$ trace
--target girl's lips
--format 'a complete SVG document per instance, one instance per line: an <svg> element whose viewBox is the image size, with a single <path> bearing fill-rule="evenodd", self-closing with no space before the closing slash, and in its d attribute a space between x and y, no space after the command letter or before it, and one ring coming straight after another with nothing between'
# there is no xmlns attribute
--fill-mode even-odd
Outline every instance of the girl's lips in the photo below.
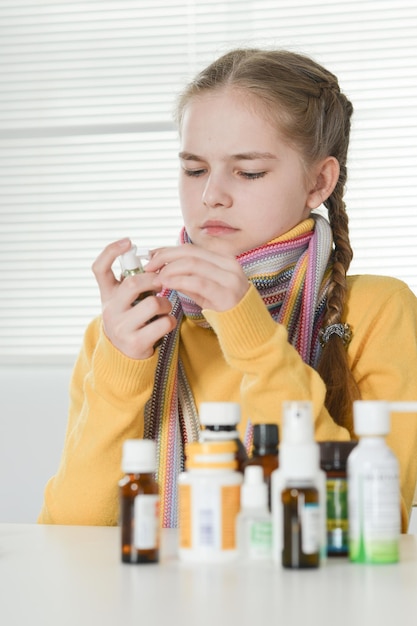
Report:
<svg viewBox="0 0 417 626"><path fill-rule="evenodd" d="M208 221L203 224L201 228L205 232L210 235L214 235L214 236L231 234L239 230L226 223L219 221Z"/></svg>

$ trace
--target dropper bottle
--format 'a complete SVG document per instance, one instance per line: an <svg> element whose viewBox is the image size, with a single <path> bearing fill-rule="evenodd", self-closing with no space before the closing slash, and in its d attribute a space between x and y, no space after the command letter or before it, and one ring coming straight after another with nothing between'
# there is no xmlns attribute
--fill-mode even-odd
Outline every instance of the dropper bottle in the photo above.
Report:
<svg viewBox="0 0 417 626"><path fill-rule="evenodd" d="M244 471L244 478L241 490L241 508L236 521L238 551L240 556L244 560L270 560L272 556L272 526L271 515L268 508L268 489L264 479L263 470L260 465L248 465Z"/></svg>

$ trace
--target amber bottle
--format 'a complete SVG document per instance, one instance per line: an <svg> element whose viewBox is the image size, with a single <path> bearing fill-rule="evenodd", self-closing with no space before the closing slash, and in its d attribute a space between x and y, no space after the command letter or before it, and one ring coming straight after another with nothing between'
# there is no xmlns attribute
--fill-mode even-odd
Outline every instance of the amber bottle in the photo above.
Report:
<svg viewBox="0 0 417 626"><path fill-rule="evenodd" d="M119 482L121 536L121 558L123 563L154 563L159 561L159 489L154 477L156 466L156 444L153 440L131 439L124 442L122 468L125 475Z"/></svg>
<svg viewBox="0 0 417 626"><path fill-rule="evenodd" d="M284 568L299 569L318 568L320 564L320 525L319 494L317 489L310 483L302 484L298 482L292 486L289 482L281 495L283 510L283 539L282 564Z"/></svg>

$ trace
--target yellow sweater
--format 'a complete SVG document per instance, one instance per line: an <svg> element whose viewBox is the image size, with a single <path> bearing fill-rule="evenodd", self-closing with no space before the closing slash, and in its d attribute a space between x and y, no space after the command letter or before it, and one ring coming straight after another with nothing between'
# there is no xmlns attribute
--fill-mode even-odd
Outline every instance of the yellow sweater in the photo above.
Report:
<svg viewBox="0 0 417 626"><path fill-rule="evenodd" d="M151 394L158 353L143 361L130 359L114 348L103 332L101 318L97 318L87 328L83 346L72 375L69 419L61 462L56 475L47 483L43 505L38 521L42 523L102 525L118 524L118 481L121 476L121 450L124 439L142 437L144 407ZM286 400L312 400L314 409L316 440L347 440L349 433L335 423L324 407L325 385L315 370L305 364L294 348L288 343L286 329L273 321L257 291L251 286L243 300L233 309L220 313L205 309L204 314L213 330L201 328L188 320L182 322L180 352L197 407L203 401L238 401L242 408L241 434L245 433L248 417L254 423L276 422L280 427L282 402ZM372 276L353 276L348 279L349 290L344 319L351 325L353 336L348 351L349 363L360 390L362 399L417 400L417 300L405 283L392 278ZM417 475L417 413L393 414L388 442L400 461L403 531L407 527Z"/></svg>

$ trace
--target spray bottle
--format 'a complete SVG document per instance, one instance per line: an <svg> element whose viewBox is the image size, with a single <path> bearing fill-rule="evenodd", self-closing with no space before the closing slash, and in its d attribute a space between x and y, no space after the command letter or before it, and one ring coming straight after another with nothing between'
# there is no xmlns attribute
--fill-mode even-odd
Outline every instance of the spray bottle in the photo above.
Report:
<svg viewBox="0 0 417 626"><path fill-rule="evenodd" d="M284 567L298 568L317 567L326 556L326 476L324 471L320 469L320 460L319 445L315 442L311 402L293 402L284 402L283 409L283 436L280 448L280 467L271 474L271 498L273 522L273 559L282 563Z"/></svg>

